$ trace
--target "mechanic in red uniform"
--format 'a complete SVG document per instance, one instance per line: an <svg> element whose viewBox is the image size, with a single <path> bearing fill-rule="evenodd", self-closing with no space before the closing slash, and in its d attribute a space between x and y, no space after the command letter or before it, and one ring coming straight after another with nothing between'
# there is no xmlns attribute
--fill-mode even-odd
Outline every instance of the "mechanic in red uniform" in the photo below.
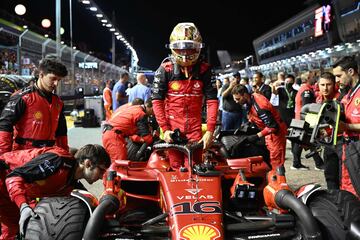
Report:
<svg viewBox="0 0 360 240"><path fill-rule="evenodd" d="M39 77L34 86L27 87L13 94L1 114L0 119L0 154L13 150L24 149L56 145L68 151L67 132L66 122L63 110L63 103L60 99L54 92L60 80L67 75L67 70L65 66L53 56L48 56L41 61L39 65Z"/></svg>
<svg viewBox="0 0 360 240"><path fill-rule="evenodd" d="M323 151L324 169L324 174L328 189L339 189L339 170L340 160L338 152L342 151L341 150L342 144L340 144L335 147L337 148L325 146ZM316 99L316 103L322 104L327 101L338 100L340 96L340 93L336 84L335 76L329 72L322 73L318 82L319 89L319 93Z"/></svg>
<svg viewBox="0 0 360 240"><path fill-rule="evenodd" d="M295 100L295 119L301 119L300 113L303 106L310 103L315 103L316 99L314 91L313 86L316 80L313 72L308 71L300 75L303 83L297 93ZM291 150L293 155L293 164L289 169L296 170L309 170L309 167L305 166L301 163L301 156L303 148L298 144L294 143ZM315 164L315 169L320 171L324 169L324 165L323 161L317 152L316 152L313 157Z"/></svg>
<svg viewBox="0 0 360 240"><path fill-rule="evenodd" d="M341 177L340 189L349 191L356 195L360 198L360 186L355 186L350 176L349 170L345 164L345 160L348 160L346 154L346 150L350 144L359 145L360 129L360 90L358 66L356 60L352 57L347 56L339 59L333 66L333 72L336 77L340 79L340 82L345 83L345 85L350 85L351 89L348 94L344 96L341 102L343 104L345 120L339 124L339 133L344 133L344 139L348 139L343 146ZM351 176L359 182L359 177L357 172ZM352 169L353 171L357 171L358 169ZM358 155L356 160L358 162Z"/></svg>
<svg viewBox="0 0 360 240"><path fill-rule="evenodd" d="M233 88L232 93L235 102L241 105L247 104L250 108L248 115L249 121L255 123L261 131L254 135L247 136L247 141L254 143L260 138L264 136L266 145L270 153L270 163L274 171L279 166L283 165L285 160L286 143L286 139L287 129L285 122L282 121L280 116L278 112L275 107L271 104L267 98L261 94L257 93L249 94L247 88L242 85L238 85Z"/></svg>
<svg viewBox="0 0 360 240"><path fill-rule="evenodd" d="M110 87L111 87L111 81L107 79L105 88L103 90L103 99L104 103L105 117L106 117L105 119L106 121L110 119L112 112L112 91Z"/></svg>
<svg viewBox="0 0 360 240"><path fill-rule="evenodd" d="M335 77L332 73L328 72L325 72L321 74L318 84L319 88L319 93L317 97L316 98L316 103L323 103L326 101L332 100L336 100L340 97L340 93L336 84Z"/></svg>
<svg viewBox="0 0 360 240"><path fill-rule="evenodd" d="M103 145L109 154L112 161L119 160L127 160L127 144L125 138L129 138L132 142L151 144L153 140L149 126L148 117L153 115L152 103L150 99L143 105L129 105L127 104L122 106L115 111L110 119L104 126L104 130L102 138Z"/></svg>
<svg viewBox="0 0 360 240"><path fill-rule="evenodd" d="M29 217L35 215L32 209L36 198L55 196L64 196L69 195L72 190L81 186L77 181L84 178L90 185L101 178L110 164L110 157L102 146L94 144L88 144L78 150L74 157L67 151L56 146L51 147L37 148L8 152L0 156L0 204L1 240L14 240L19 230L19 224L21 234L24 235L24 224Z"/></svg>
<svg viewBox="0 0 360 240"><path fill-rule="evenodd" d="M169 47L173 55L164 61L156 72L152 88L152 96L155 116L158 123L164 133L164 138L165 142L172 142L171 135L176 128L180 129L180 132L191 142L199 141L204 143L204 149L208 148L212 141L214 131L216 122L218 107L217 93L215 81L211 79L211 67L203 61L199 60L200 51L203 47L201 35L196 26L192 23L179 23L174 28L170 36L170 42ZM180 168L184 162L184 155L180 152L169 150L170 166L175 169ZM204 96L207 107L207 130L202 137L201 120L203 100ZM201 155L201 151L198 151L196 160Z"/></svg>

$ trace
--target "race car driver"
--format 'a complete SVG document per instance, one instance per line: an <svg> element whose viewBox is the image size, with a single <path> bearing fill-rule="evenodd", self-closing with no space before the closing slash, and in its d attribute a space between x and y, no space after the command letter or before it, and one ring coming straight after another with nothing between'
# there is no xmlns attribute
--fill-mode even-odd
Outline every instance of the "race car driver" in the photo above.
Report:
<svg viewBox="0 0 360 240"><path fill-rule="evenodd" d="M119 160L127 160L127 144L125 138L129 137L128 138L132 141L138 143L144 143L151 144L153 140L149 126L148 117L153 115L153 108L151 100L149 98L144 105L124 105L117 109L113 114L109 120L104 126L103 134L102 139L103 145L109 154L112 161Z"/></svg>
<svg viewBox="0 0 360 240"><path fill-rule="evenodd" d="M24 236L24 224L29 217L35 215L32 209L36 198L55 196L64 196L69 195L71 191L79 185L78 180L85 179L90 185L101 178L110 164L110 157L102 146L94 144L88 144L78 150L74 157L67 151L56 146L51 147L37 148L8 152L0 156L0 204L1 240L14 240L19 230L20 224L20 233Z"/></svg>
<svg viewBox="0 0 360 240"><path fill-rule="evenodd" d="M249 142L254 143L260 138L264 136L266 145L270 153L270 163L274 171L277 167L283 165L285 160L286 140L287 128L285 122L282 121L280 116L278 112L275 108L269 101L266 97L258 93L249 94L245 86L241 85L238 85L233 88L232 93L235 102L241 105L246 104L250 107L249 111L248 116L249 121L255 123L261 131L254 135L247 136L247 139Z"/></svg>
<svg viewBox="0 0 360 240"><path fill-rule="evenodd" d="M41 60L39 67L39 77L34 86L27 87L13 94L2 112L0 116L0 154L13 150L26 149L37 147L51 146L56 145L68 151L67 132L66 121L63 112L63 103L60 99L54 92L60 80L67 75L67 70L65 66L53 56L48 56Z"/></svg>
<svg viewBox="0 0 360 240"><path fill-rule="evenodd" d="M156 72L152 88L153 107L156 119L164 134L164 139L167 143L172 142L171 135L177 127L183 135L192 142L198 141L203 143L205 149L211 144L215 127L218 108L217 94L215 80L211 80L211 67L205 61L199 60L200 50L204 47L200 33L196 26L192 23L179 23L174 28L170 36L170 43L168 46L171 50L172 54L170 58L165 59ZM170 165L172 168L177 169L183 165L184 157L182 153L174 151L169 151ZM207 132L202 136L201 123L202 107L204 96L207 107ZM198 151L197 156L200 157L201 151Z"/></svg>

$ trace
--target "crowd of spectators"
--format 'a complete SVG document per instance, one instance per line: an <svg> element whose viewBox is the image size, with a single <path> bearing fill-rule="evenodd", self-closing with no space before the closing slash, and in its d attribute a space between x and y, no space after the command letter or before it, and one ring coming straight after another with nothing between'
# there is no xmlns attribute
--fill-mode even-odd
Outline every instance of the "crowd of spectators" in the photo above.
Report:
<svg viewBox="0 0 360 240"><path fill-rule="evenodd" d="M4 48L6 49L0 49L0 74L17 74L17 58L16 51L10 49Z"/></svg>

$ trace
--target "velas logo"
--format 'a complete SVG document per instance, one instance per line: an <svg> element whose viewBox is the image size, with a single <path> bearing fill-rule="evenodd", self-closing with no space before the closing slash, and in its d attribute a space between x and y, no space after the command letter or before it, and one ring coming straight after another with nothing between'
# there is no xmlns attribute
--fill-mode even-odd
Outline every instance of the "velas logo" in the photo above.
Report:
<svg viewBox="0 0 360 240"><path fill-rule="evenodd" d="M170 87L171 87L172 90L177 91L180 89L180 84L179 83L175 81L175 82L172 83Z"/></svg>
<svg viewBox="0 0 360 240"><path fill-rule="evenodd" d="M35 121L36 120L41 120L43 116L43 115L40 111L36 111L34 114Z"/></svg>
<svg viewBox="0 0 360 240"><path fill-rule="evenodd" d="M180 230L180 238L184 240L214 240L219 238L220 236L220 231L216 228L210 225L206 224L192 224L184 227Z"/></svg>

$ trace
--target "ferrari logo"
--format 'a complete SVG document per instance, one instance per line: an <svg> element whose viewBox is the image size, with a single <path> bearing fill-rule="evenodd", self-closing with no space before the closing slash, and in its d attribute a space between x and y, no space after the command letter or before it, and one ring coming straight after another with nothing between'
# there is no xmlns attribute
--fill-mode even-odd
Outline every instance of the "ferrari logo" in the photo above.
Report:
<svg viewBox="0 0 360 240"><path fill-rule="evenodd" d="M35 120L41 120L43 116L43 114L39 111L38 111L34 113L34 116Z"/></svg>
<svg viewBox="0 0 360 240"><path fill-rule="evenodd" d="M186 191L194 195L200 192L202 189L185 189Z"/></svg>
<svg viewBox="0 0 360 240"><path fill-rule="evenodd" d="M360 103L360 98L356 98L355 101L355 106L358 106Z"/></svg>
<svg viewBox="0 0 360 240"><path fill-rule="evenodd" d="M220 237L220 231L214 227L210 225L206 224L193 224L191 225L185 226L182 230L181 228L180 235L181 239L188 240L214 240Z"/></svg>
<svg viewBox="0 0 360 240"><path fill-rule="evenodd" d="M172 90L177 91L180 89L180 84L179 83L175 81L175 82L172 83L170 87L171 87Z"/></svg>

